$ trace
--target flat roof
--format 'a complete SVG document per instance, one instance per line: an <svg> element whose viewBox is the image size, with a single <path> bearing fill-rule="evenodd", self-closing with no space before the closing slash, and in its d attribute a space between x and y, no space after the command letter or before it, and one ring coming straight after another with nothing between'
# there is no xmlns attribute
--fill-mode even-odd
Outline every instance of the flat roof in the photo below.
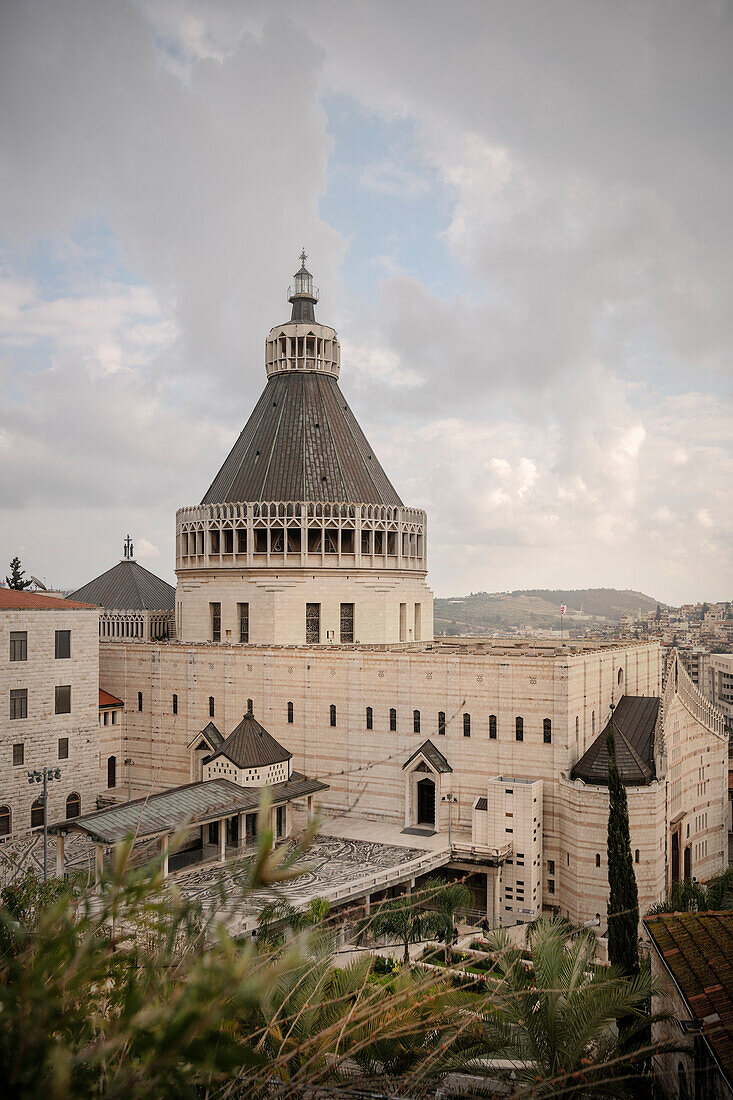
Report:
<svg viewBox="0 0 733 1100"><path fill-rule="evenodd" d="M49 827L49 832L66 834L72 831L83 832L97 843L112 844L131 835L138 840L147 839L171 833L187 825L201 825L240 813L257 811L263 787L244 788L226 779L219 778L188 784L79 817L58 822ZM289 780L268 786L274 806L327 789L328 785L293 771Z"/></svg>
<svg viewBox="0 0 733 1100"><path fill-rule="evenodd" d="M0 610L37 610L55 610L60 611L81 609L86 610L98 609L96 604L67 600L61 597L54 597L39 593L11 589L0 587Z"/></svg>

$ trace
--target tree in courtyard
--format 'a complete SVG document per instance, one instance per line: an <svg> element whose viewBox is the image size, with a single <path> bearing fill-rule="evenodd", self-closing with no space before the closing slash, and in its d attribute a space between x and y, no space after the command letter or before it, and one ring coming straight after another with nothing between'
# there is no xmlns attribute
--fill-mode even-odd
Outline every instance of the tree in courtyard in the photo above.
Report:
<svg viewBox="0 0 733 1100"><path fill-rule="evenodd" d="M733 910L733 867L728 867L724 872L711 877L705 884L691 879L682 879L673 883L665 900L652 905L648 911L650 915L679 912L712 911Z"/></svg>
<svg viewBox="0 0 733 1100"><path fill-rule="evenodd" d="M482 1013L486 1044L496 1057L512 1060L532 1097L571 1097L575 1100L605 1096L626 1096L628 1079L635 1074L639 1045L644 1043L649 1022L647 1008L652 985L648 968L630 978L615 967L595 966L596 936L584 929L575 931L567 920L542 918L527 927L527 942L532 954L531 963L523 957L521 949L512 943L503 929L488 934L488 944L495 957L494 969L485 977L489 988ZM622 1043L614 1024L620 1017L632 1021Z"/></svg>
<svg viewBox="0 0 733 1100"><path fill-rule="evenodd" d="M439 878L431 878L424 885L424 899L433 912L432 917L432 926L438 938L444 942L445 948L446 963L450 964L452 960L452 944L459 911L470 907L472 900L471 892L463 882L446 883Z"/></svg>
<svg viewBox="0 0 733 1100"><path fill-rule="evenodd" d="M638 940L639 908L637 887L630 843L628 807L626 790L620 776L616 760L615 737L615 726L612 706L606 741L608 757L609 811L607 844L608 864L609 900L607 912L608 926L609 960L622 971L631 975L637 974L639 969Z"/></svg>
<svg viewBox="0 0 733 1100"><path fill-rule="evenodd" d="M15 556L10 563L10 576L6 576L6 584L8 588L20 591L24 590L30 586L32 582L31 579L24 578L24 574L19 557Z"/></svg>
<svg viewBox="0 0 733 1100"><path fill-rule="evenodd" d="M397 898L391 899L379 905L375 912L363 919L359 934L360 942L368 932L376 939L383 937L391 941L399 943L403 946L403 964L409 964L409 946L436 932L441 933L442 929L437 913L428 911L421 907L421 895L405 894Z"/></svg>

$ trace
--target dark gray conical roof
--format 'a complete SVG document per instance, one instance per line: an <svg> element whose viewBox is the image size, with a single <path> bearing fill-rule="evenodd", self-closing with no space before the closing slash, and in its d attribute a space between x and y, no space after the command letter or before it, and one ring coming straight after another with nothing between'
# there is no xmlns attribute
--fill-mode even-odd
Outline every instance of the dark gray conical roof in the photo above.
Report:
<svg viewBox="0 0 733 1100"><path fill-rule="evenodd" d="M175 606L175 588L143 567L133 560L122 560L106 572L84 585L68 597L74 600L82 600L108 609L125 610L173 610Z"/></svg>
<svg viewBox="0 0 733 1100"><path fill-rule="evenodd" d="M220 756L224 756L240 768L257 768L289 760L292 756L254 717L249 710L238 725L211 756L206 758L206 763Z"/></svg>
<svg viewBox="0 0 733 1100"><path fill-rule="evenodd" d="M660 704L659 697L637 697L624 695L620 700L613 714L613 724L616 759L621 779L625 785L646 785L655 778L654 750L654 732ZM579 778L588 784L607 785L608 775L607 724L573 768L571 778Z"/></svg>
<svg viewBox="0 0 733 1100"><path fill-rule="evenodd" d="M402 502L376 457L346 401L334 376L315 372L286 372L271 376L245 427L202 500L202 504L253 501L303 501L348 502L401 506Z"/></svg>

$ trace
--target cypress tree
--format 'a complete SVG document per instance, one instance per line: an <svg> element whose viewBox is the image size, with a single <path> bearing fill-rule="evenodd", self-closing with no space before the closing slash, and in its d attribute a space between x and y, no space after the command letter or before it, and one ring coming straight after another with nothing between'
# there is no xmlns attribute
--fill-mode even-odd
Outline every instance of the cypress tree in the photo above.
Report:
<svg viewBox="0 0 733 1100"><path fill-rule="evenodd" d="M616 759L614 729L613 706L607 736L609 803L608 834L607 843L609 888L608 923L609 961L628 974L635 974L639 971L638 937L639 908L637 887L630 844L627 794L619 773Z"/></svg>
<svg viewBox="0 0 733 1100"><path fill-rule="evenodd" d="M31 579L24 579L24 572L21 567L20 558L17 556L10 561L10 568L11 572L10 576L6 576L6 583L8 588L21 591L29 587L32 583Z"/></svg>

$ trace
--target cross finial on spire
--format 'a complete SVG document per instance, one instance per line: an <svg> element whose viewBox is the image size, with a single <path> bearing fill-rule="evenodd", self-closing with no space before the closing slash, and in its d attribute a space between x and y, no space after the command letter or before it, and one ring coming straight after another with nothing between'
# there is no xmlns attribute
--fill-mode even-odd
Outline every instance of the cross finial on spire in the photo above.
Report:
<svg viewBox="0 0 733 1100"><path fill-rule="evenodd" d="M305 267L306 259L307 261L307 254L305 251L304 246L299 257L301 261L302 266Z"/></svg>
<svg viewBox="0 0 733 1100"><path fill-rule="evenodd" d="M129 533L123 543L124 551L124 560L132 560L133 556L133 544Z"/></svg>

